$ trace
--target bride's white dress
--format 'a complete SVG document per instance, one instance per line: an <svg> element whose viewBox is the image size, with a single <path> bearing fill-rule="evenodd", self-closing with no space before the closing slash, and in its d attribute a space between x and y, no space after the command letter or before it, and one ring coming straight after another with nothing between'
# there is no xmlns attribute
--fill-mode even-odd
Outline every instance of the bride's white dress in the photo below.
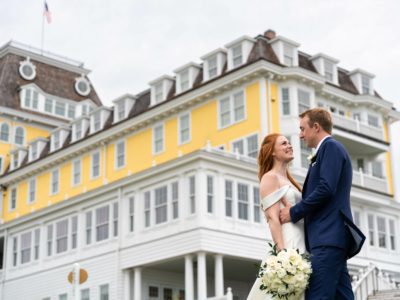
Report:
<svg viewBox="0 0 400 300"><path fill-rule="evenodd" d="M295 248L299 249L302 254L306 251L305 247L304 228L303 221L300 221L295 224L291 223L286 223L282 225L282 232L284 243L284 248ZM285 185L271 194L263 198L261 202L263 210L265 210L272 205L284 197L286 201L293 205L297 202L301 200L301 194L296 188L291 185ZM261 280L260 278L257 278L246 300L260 300L277 299L260 290ZM304 300L304 294L298 296L298 300ZM261 258L264 260L266 257ZM267 256L267 253L264 255Z"/></svg>

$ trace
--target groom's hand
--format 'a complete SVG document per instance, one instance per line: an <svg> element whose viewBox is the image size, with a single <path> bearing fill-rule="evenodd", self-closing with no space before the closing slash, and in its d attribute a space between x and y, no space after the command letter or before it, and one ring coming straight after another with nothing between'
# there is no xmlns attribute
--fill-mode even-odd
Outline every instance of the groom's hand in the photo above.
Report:
<svg viewBox="0 0 400 300"><path fill-rule="evenodd" d="M288 223L291 221L290 212L291 204L286 201L286 199L282 198L281 201L284 206L280 211L280 220L281 224Z"/></svg>

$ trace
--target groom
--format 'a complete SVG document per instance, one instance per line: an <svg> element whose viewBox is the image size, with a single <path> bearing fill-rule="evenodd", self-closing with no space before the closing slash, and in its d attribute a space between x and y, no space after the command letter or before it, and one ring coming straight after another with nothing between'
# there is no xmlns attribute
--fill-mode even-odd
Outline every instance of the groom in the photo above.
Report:
<svg viewBox="0 0 400 300"><path fill-rule="evenodd" d="M330 136L332 131L332 121L330 113L323 109L316 108L305 111L300 116L300 138L311 148L316 148L316 154L312 157L307 176L304 183L302 194L302 201L291 207L288 203L284 202L285 206L280 213L281 223L291 222L295 223L304 218L304 224L306 247L311 254L311 260L313 272L310 282L309 288L306 293L306 300L327 300L354 299L350 278L347 267L347 259L350 255L351 237L344 222L349 221L353 226L350 205L350 191L352 183L352 168L350 158L344 147Z"/></svg>

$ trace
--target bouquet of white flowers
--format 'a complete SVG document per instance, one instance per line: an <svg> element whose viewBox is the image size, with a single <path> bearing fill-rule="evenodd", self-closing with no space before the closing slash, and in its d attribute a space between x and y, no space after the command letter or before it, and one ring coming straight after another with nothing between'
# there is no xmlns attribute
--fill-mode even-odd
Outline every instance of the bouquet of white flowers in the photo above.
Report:
<svg viewBox="0 0 400 300"><path fill-rule="evenodd" d="M309 279L312 272L309 254L300 254L299 249L284 249L278 253L277 249L277 245L268 244L273 248L270 252L271 255L267 257L266 261L261 265L258 276L261 280L260 289L273 296L273 298L289 300L292 299L298 299L299 295L304 292L304 291L308 285Z"/></svg>

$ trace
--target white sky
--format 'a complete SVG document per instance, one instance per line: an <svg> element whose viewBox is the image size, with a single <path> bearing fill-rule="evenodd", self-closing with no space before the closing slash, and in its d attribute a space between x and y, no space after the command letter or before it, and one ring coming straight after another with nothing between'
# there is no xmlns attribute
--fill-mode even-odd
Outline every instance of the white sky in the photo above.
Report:
<svg viewBox="0 0 400 300"><path fill-rule="evenodd" d="M400 28L400 1L394 0L274 0L115 0L46 0L54 20L49 24L45 24L44 49L68 57L84 62L86 67L93 71L89 76L104 104L110 105L112 100L125 93L137 94L148 87L148 82L164 74L172 74L173 70L190 61L199 62L201 56L243 35L255 36L273 28L277 33L300 43L300 50L310 54L322 52L340 60L339 66L349 70L361 68L376 75L374 82L375 89L387 100L391 101L400 111L400 90L397 86L400 82L400 36L396 28ZM41 43L43 0L0 0L0 46L12 39L39 48ZM397 195L400 202L400 122L391 127Z"/></svg>

